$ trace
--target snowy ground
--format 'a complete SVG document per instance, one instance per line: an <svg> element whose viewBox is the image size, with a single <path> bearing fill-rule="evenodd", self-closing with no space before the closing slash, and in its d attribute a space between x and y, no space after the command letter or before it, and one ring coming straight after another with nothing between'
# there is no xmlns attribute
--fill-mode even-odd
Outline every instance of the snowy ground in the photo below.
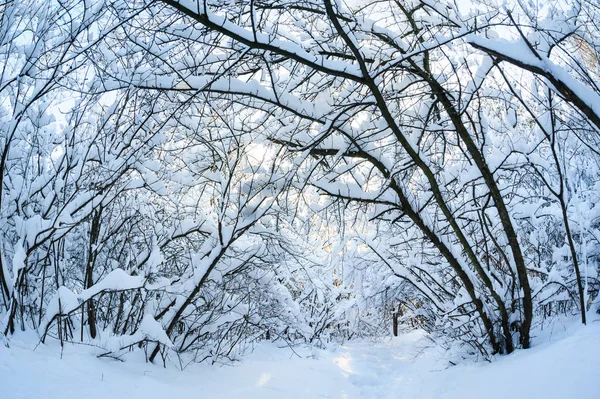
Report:
<svg viewBox="0 0 600 399"><path fill-rule="evenodd" d="M67 346L61 359L57 347L40 345L33 352L30 345L13 338L10 348L0 347L0 399L88 399L129 398L133 399L204 398L482 398L490 399L497 398L600 398L600 321L595 321L586 327L557 324L538 333L535 348L497 359L494 363L467 364L446 368L447 362L439 359L439 355L430 349L423 352L423 343L416 334L376 343L367 342L355 343L326 351L300 350L301 357L293 356L290 350L263 345L234 366L193 365L180 372L173 367L166 369L141 362L129 361L123 363L90 356L90 347Z"/></svg>

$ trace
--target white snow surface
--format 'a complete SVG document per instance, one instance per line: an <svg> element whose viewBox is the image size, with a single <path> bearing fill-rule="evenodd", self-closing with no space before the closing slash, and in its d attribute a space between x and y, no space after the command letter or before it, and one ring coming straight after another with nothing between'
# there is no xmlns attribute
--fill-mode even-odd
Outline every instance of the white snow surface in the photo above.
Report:
<svg viewBox="0 0 600 399"><path fill-rule="evenodd" d="M289 349L263 343L239 362L225 365L194 364L180 371L172 365L165 368L133 359L122 362L92 356L102 352L90 346L66 345L61 356L60 347L55 343L40 345L32 351L31 336L17 336L10 341L10 348L0 346L0 398L11 399L84 399L129 398L134 399L201 398L490 398L600 398L598 379L600 371L600 319L584 327L572 323L556 323L537 332L533 349L519 351L509 356L499 356L494 362L464 363L450 368L438 350L428 347L421 333L413 333L392 339L356 342L323 350L296 348L297 356Z"/></svg>

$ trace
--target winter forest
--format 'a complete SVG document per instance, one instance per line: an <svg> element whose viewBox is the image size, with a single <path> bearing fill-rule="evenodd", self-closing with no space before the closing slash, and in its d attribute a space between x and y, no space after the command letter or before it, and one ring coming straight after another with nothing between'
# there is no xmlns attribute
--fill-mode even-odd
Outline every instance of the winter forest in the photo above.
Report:
<svg viewBox="0 0 600 399"><path fill-rule="evenodd" d="M511 1L465 0L0 0L0 343L7 347L19 336L34 336L40 345L91 345L98 357L120 360L133 356L160 367L233 361L265 341L291 349L304 345L322 349L330 344L422 332L454 363L492 360L532 346L537 331L555 320L569 318L590 325L600 307L600 43L600 4L595 0Z"/></svg>

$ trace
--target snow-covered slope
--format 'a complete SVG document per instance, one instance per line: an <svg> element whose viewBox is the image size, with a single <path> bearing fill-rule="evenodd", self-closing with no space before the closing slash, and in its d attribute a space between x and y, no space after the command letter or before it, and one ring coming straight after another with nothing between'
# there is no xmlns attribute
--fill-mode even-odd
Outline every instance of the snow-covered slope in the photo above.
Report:
<svg viewBox="0 0 600 399"><path fill-rule="evenodd" d="M92 357L93 348L82 346L66 346L62 358L57 347L40 345L33 352L29 344L13 339L9 348L0 347L0 399L86 399L129 398L133 399L200 398L484 398L600 398L600 320L585 327L556 324L538 333L535 348L499 358L493 363L463 364L448 368L433 349L423 350L424 341L416 333L389 341L374 343L368 342L354 343L324 351L298 350L300 358L287 349L263 345L234 366L191 365L181 372L172 367L166 369L133 360L120 362Z"/></svg>

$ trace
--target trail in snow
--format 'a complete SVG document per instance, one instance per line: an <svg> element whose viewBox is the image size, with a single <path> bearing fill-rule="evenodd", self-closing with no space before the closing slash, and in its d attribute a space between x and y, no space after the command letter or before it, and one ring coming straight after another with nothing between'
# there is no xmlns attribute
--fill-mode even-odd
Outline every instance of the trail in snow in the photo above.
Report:
<svg viewBox="0 0 600 399"><path fill-rule="evenodd" d="M600 371L600 321L593 321L588 327L555 325L537 333L535 348L499 358L493 363L468 363L446 368L447 363L431 348L424 350L424 342L417 333L377 343L367 342L352 343L325 351L304 349L298 351L302 358L297 357L288 350L261 344L256 351L232 366L192 365L181 372L173 367L166 369L139 361L129 360L123 363L91 356L91 347L67 345L61 360L59 347L39 345L33 352L30 345L13 338L10 348L0 347L0 399L96 399L119 398L143 399L188 398L459 398L545 398L600 398L598 379Z"/></svg>

